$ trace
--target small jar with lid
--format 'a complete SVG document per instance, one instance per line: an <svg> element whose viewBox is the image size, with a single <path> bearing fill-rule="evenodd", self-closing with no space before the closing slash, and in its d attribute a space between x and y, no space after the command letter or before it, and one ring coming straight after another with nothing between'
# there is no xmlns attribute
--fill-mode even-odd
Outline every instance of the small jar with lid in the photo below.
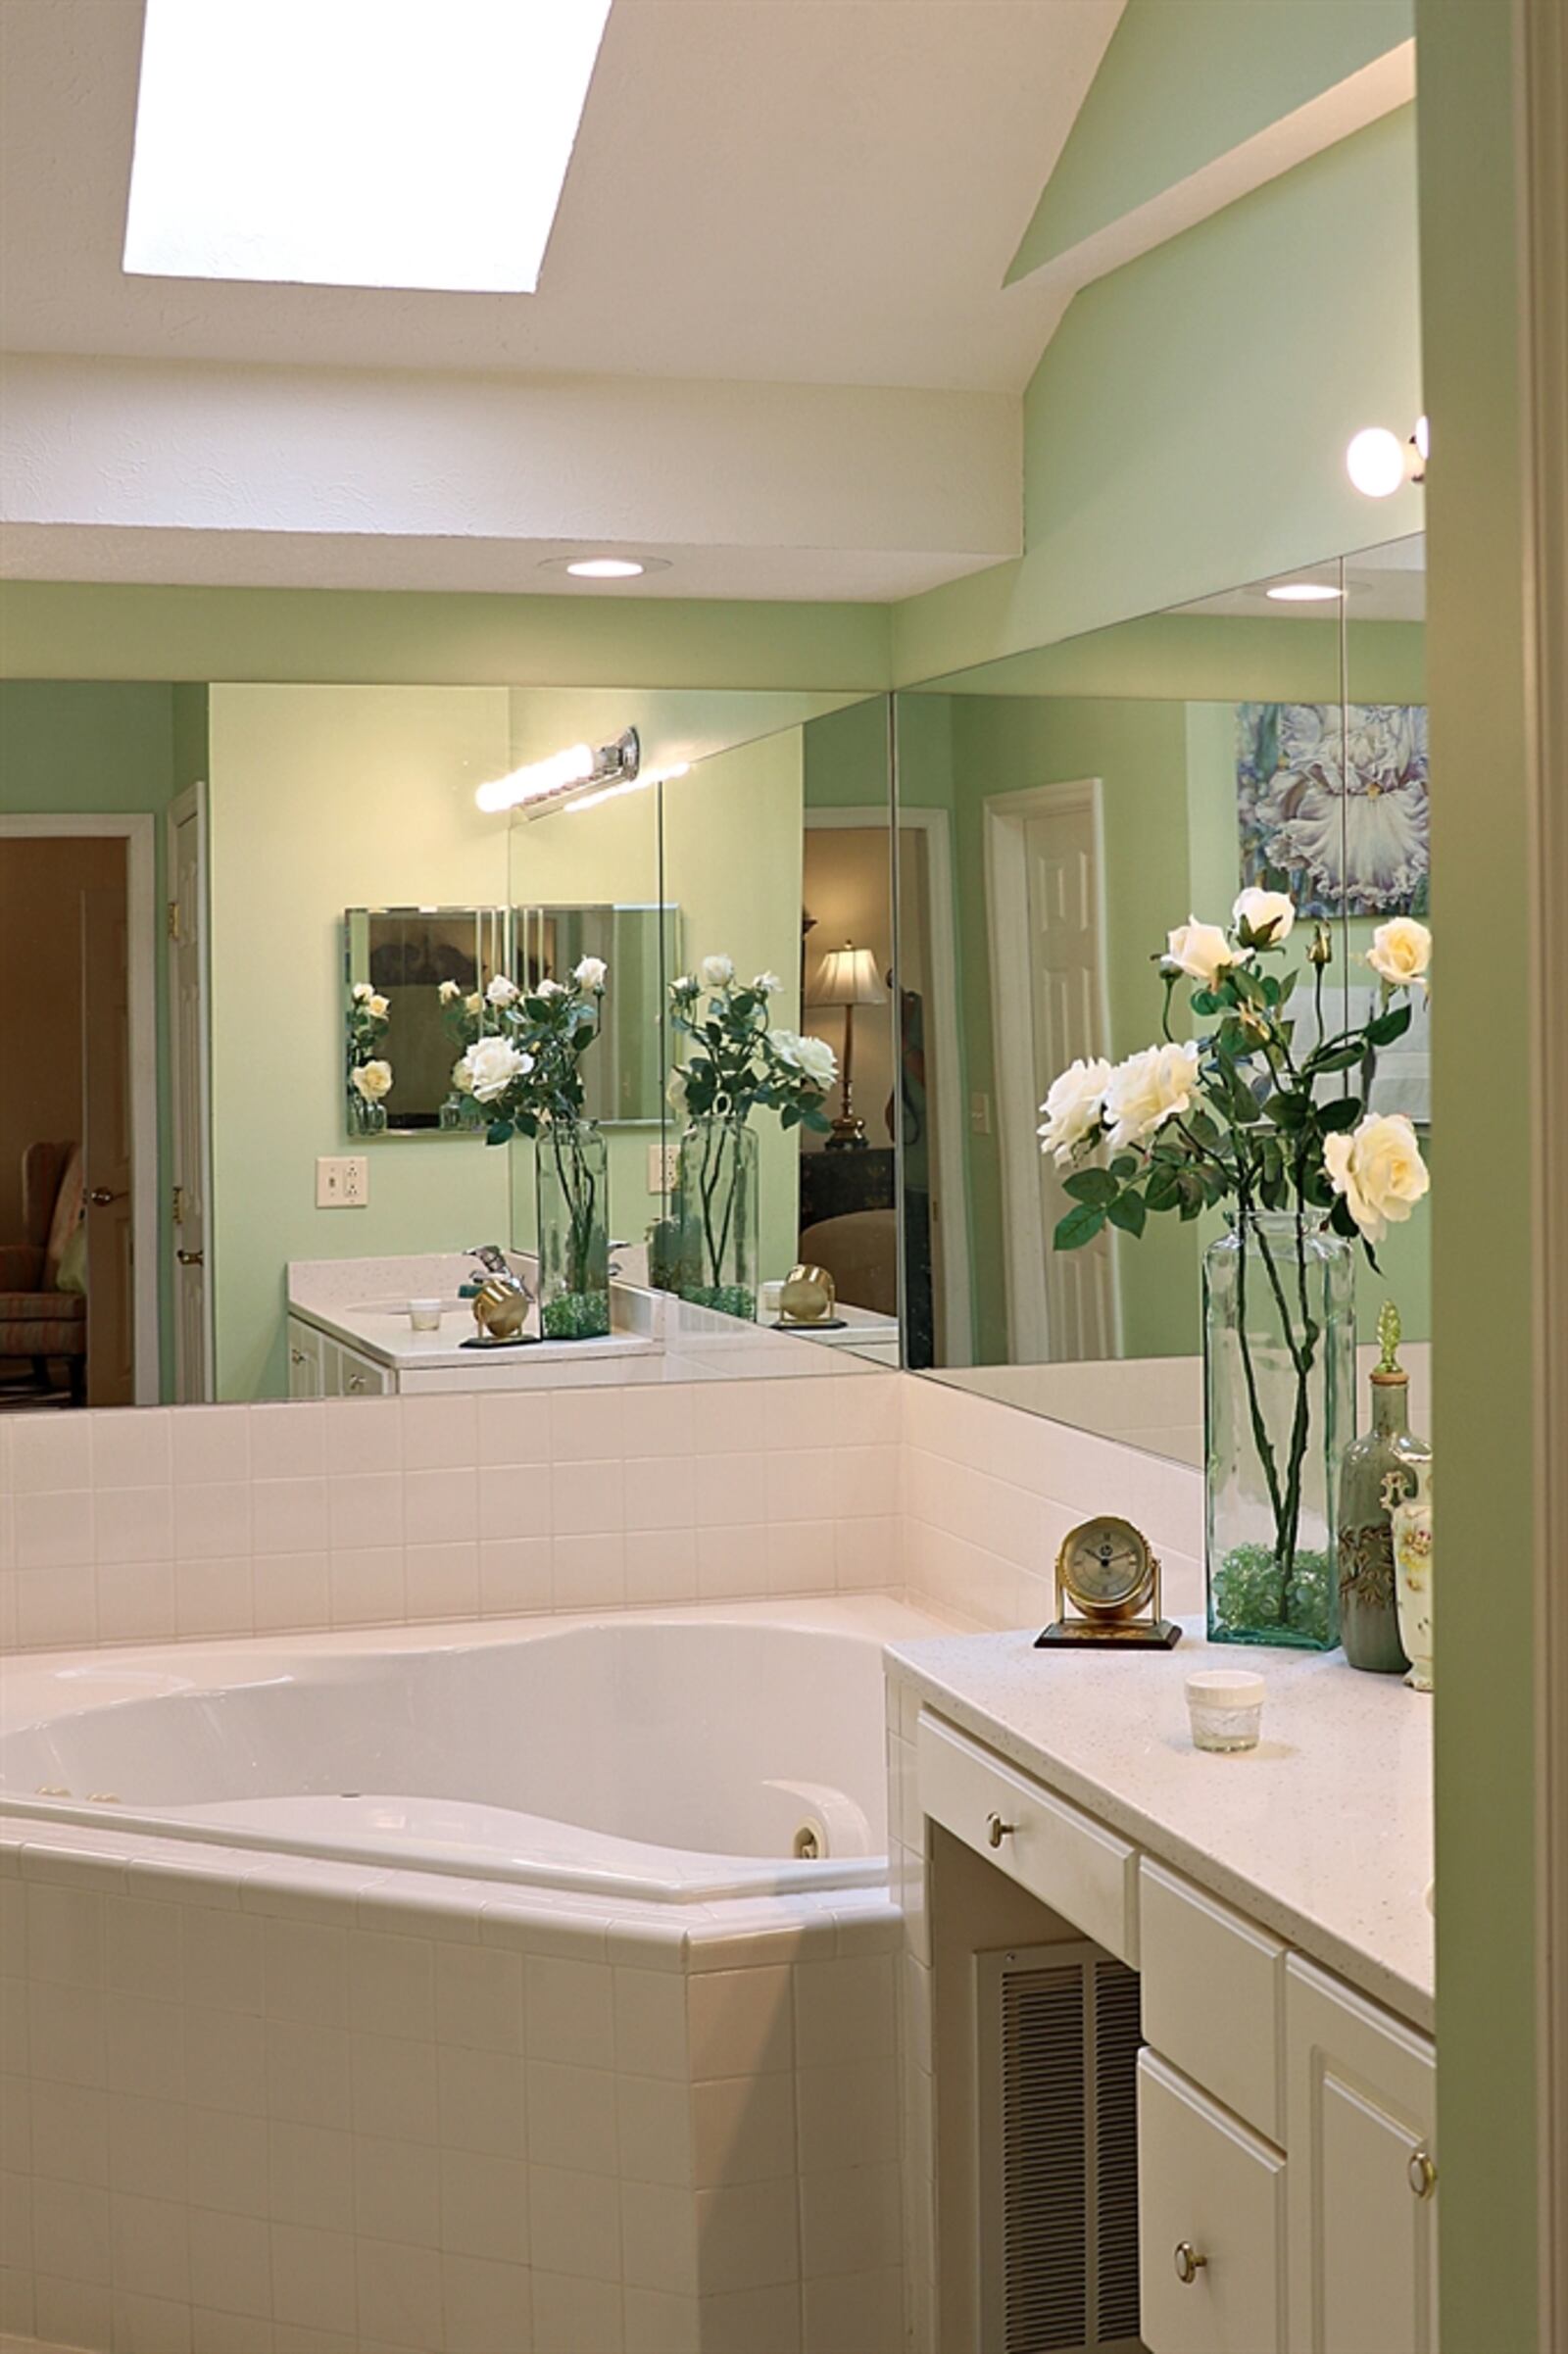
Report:
<svg viewBox="0 0 1568 2354"><path fill-rule="evenodd" d="M1265 1687L1263 1676L1254 1672L1223 1669L1195 1670L1185 1681L1194 1746L1201 1750L1224 1753L1248 1750L1258 1745Z"/></svg>

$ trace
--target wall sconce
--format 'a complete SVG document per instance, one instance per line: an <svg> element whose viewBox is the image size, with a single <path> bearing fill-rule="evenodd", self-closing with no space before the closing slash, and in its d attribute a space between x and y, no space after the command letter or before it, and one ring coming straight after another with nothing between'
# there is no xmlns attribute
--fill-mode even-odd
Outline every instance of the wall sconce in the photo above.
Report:
<svg viewBox="0 0 1568 2354"><path fill-rule="evenodd" d="M1379 426L1365 428L1352 438L1347 449L1347 468L1353 486L1368 498L1381 499L1392 495L1407 483L1423 484L1430 448L1429 418L1422 415L1408 442L1402 444L1392 430Z"/></svg>
<svg viewBox="0 0 1568 2354"><path fill-rule="evenodd" d="M480 810L498 812L521 806L531 817L560 807L582 794L631 784L640 772L640 742L636 728L628 727L613 742L595 749L586 744L574 745L544 760L517 769L479 787L474 798Z"/></svg>

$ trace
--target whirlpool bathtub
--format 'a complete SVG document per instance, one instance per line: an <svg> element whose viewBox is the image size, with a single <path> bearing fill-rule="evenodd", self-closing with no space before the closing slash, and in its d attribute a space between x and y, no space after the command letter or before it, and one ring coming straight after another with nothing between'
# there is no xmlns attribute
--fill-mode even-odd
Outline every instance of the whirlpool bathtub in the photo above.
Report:
<svg viewBox="0 0 1568 2354"><path fill-rule="evenodd" d="M727 1604L675 1612L538 1619L12 1660L0 1685L0 1810L188 1840L678 1904L873 1886L886 1878L887 1829L881 1649L887 1640L937 1631L923 1615L879 1595L805 1604Z"/></svg>

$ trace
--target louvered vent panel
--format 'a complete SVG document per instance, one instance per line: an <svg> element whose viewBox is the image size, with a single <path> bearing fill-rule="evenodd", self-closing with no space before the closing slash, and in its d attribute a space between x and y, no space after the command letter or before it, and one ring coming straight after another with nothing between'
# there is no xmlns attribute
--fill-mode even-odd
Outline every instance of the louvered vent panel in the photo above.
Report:
<svg viewBox="0 0 1568 2354"><path fill-rule="evenodd" d="M1085 2346L1087 2322L1086 2233L1088 2199L1083 1970L1080 1966L1025 1970L1005 1976L1002 1986L1003 2167L1005 2354L1042 2354Z"/></svg>
<svg viewBox="0 0 1568 2354"><path fill-rule="evenodd" d="M1077 1944L980 1956L980 2122L982 2145L982 2354L1104 2354L1138 2347L1136 2083L1140 2005L1138 1976L1092 1945Z"/></svg>
<svg viewBox="0 0 1568 2354"><path fill-rule="evenodd" d="M1106 1958L1094 1966L1095 2016L1098 2222L1098 2339L1102 2346L1139 2338L1136 2085L1136 2062L1141 2040L1138 1974L1118 1962Z"/></svg>

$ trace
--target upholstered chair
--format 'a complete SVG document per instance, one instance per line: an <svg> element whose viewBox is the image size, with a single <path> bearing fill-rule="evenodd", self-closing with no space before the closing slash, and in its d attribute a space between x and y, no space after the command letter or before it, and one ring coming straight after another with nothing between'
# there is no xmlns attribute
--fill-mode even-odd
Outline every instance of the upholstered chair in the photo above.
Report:
<svg viewBox="0 0 1568 2354"><path fill-rule="evenodd" d="M86 1299L82 1293L58 1289L62 1259L80 1224L83 1210L83 1159L78 1143L35 1143L26 1149L23 1161L24 1241L0 1246L0 1359L30 1358L40 1387L48 1388L52 1362L65 1360L73 1405L85 1401L87 1333Z"/></svg>

